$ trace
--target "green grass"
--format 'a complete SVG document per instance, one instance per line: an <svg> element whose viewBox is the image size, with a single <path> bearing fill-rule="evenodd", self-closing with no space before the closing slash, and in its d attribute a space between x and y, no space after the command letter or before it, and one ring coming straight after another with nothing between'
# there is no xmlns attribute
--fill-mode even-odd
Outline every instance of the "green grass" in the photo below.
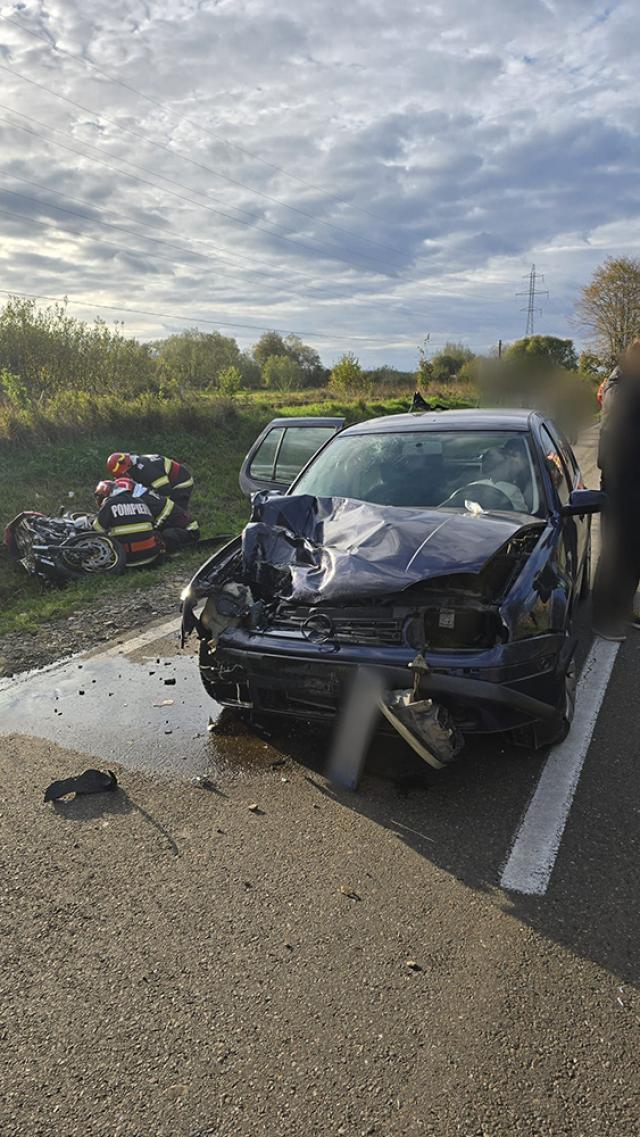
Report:
<svg viewBox="0 0 640 1137"><path fill-rule="evenodd" d="M248 517L249 505L238 487L238 473L243 457L259 432L273 416L310 415L344 416L349 422L407 410L407 395L366 403L323 398L324 392L287 393L288 403L268 401L265 392L256 392L254 397L237 406L212 398L195 397L189 402L123 406L111 400L94 400L58 416L48 407L30 419L24 414L17 437L0 436L0 529L21 510L31 508L55 515L60 507L94 510L93 487L106 474L105 459L111 451L125 449L135 452L159 452L183 460L193 471L195 483L192 505L204 535L239 531ZM63 590L45 590L3 554L0 560L0 635L12 630L37 631L42 622L66 616L76 608L90 604L96 593L120 592L159 579L167 571L176 572L175 559L165 568L134 571L112 581L100 577L71 584ZM183 557L186 581L194 565L207 553L203 550ZM469 399L453 397L451 405L469 405Z"/></svg>

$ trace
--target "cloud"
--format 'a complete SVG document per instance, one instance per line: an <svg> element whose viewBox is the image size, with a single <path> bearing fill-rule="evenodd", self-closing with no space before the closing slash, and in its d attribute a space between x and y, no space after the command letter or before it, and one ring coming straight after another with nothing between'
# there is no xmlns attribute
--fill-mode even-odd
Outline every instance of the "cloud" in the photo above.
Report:
<svg viewBox="0 0 640 1137"><path fill-rule="evenodd" d="M549 292L539 330L566 336L577 291L604 256L635 247L639 237L636 142L640 119L636 93L635 6L631 0L608 6L591 0L514 0L426 2L371 0L208 0L164 0L152 6L138 0L26 2L0 8L22 26L0 20L1 99L0 254L6 286L27 293L70 294L76 314L94 318L82 301L171 312L176 320L124 316L129 330L151 338L201 318L317 332L314 342L328 362L341 350L355 349L364 362L415 366L416 346L429 330L434 345L455 337L480 350L523 333L523 318L515 294L532 261L545 271ZM257 337L238 331L243 347Z"/></svg>

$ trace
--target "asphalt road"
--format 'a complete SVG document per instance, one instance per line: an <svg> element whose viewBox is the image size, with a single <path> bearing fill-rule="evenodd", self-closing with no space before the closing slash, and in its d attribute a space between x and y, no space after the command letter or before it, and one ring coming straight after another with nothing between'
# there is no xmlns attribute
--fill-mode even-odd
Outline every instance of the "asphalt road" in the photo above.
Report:
<svg viewBox="0 0 640 1137"><path fill-rule="evenodd" d="M0 685L0 759L0 1132L6 1137L228 1137L349 1135L460 1137L631 1137L640 1131L638 890L640 787L638 700L640 633L613 655L591 657L587 613L581 650L603 699L586 687L585 734L560 753L560 773L577 770L562 801L552 779L541 818L533 808L554 759L484 743L444 774L419 777L401 744L377 742L359 793L335 793L322 776L327 739L303 732L270 740L210 735L191 659L180 654L167 630L27 680ZM548 875L535 893L503 887L504 875L527 824L544 828L551 818L557 842ZM44 806L40 793L50 780L95 763L118 770L119 792ZM595 483L589 438L582 465L588 485ZM519 872L531 851L525 841Z"/></svg>

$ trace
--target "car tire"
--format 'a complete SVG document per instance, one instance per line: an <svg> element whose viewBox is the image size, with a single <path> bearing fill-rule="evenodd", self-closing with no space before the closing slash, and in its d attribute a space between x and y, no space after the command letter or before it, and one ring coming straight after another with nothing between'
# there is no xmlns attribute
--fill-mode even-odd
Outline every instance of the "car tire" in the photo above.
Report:
<svg viewBox="0 0 640 1137"><path fill-rule="evenodd" d="M577 671L574 658L569 664L565 673L563 696L559 709L553 718L537 721L526 726L517 728L511 732L511 739L514 744L528 750L539 751L561 743L569 733L574 716L577 681Z"/></svg>
<svg viewBox="0 0 640 1137"><path fill-rule="evenodd" d="M556 717L543 724L543 729L538 734L536 749L559 744L565 740L569 733L575 712L575 705L577 682L577 667L573 658L565 671L563 706Z"/></svg>

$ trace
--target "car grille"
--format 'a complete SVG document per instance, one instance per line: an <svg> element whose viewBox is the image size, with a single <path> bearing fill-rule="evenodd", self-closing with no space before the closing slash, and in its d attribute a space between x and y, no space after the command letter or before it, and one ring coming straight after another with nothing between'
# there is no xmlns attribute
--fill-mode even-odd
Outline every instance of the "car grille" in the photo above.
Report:
<svg viewBox="0 0 640 1137"><path fill-rule="evenodd" d="M269 627L269 631L276 632L294 633L312 642L335 642L358 645L398 646L404 644L403 631L404 618L394 615L387 610L346 609L334 610L313 608L301 606L281 606L275 618Z"/></svg>

